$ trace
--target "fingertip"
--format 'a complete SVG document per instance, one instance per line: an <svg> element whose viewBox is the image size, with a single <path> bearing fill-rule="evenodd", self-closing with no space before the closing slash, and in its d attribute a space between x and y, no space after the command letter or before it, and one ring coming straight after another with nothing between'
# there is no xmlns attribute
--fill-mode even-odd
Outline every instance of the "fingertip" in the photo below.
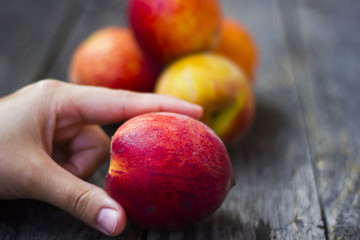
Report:
<svg viewBox="0 0 360 240"><path fill-rule="evenodd" d="M116 236L123 232L126 226L126 216L125 212L122 208L118 209L115 209L104 207L99 212L97 216L97 229L107 235L112 236Z"/></svg>
<svg viewBox="0 0 360 240"><path fill-rule="evenodd" d="M108 235L113 236L119 235L125 229L126 223L126 214L124 209L101 188L84 181L78 178L58 165L45 153L41 151L36 157L45 159L42 162L42 168L38 167L34 169L46 169L46 171L38 171L34 183L36 179L36 186L33 190L30 198L43 201L63 209L88 225L97 229Z"/></svg>
<svg viewBox="0 0 360 240"><path fill-rule="evenodd" d="M189 101L178 98L171 95L161 95L160 93L160 96L167 98L165 102L168 103L172 103L168 105L170 106L163 106L162 110L165 111L176 112L182 114L187 115L196 119L201 119L204 111L202 106L195 103L189 102Z"/></svg>
<svg viewBox="0 0 360 240"><path fill-rule="evenodd" d="M194 110L194 117L197 119L201 119L203 115L204 109L203 111L203 107L199 105L193 104Z"/></svg>
<svg viewBox="0 0 360 240"><path fill-rule="evenodd" d="M186 106L186 108L181 108L181 111L183 111L183 114L188 115L196 119L201 119L203 115L203 111L204 111L202 106L189 102L185 101L184 106Z"/></svg>

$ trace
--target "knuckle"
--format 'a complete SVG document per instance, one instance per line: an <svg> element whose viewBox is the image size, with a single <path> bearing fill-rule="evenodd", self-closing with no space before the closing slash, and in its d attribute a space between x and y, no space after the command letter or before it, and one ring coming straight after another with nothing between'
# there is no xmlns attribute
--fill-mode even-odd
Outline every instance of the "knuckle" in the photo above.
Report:
<svg viewBox="0 0 360 240"><path fill-rule="evenodd" d="M12 94L12 96L18 97L18 99L24 98L37 100L42 97L52 96L55 92L55 89L57 89L63 84L60 81L52 79L44 79L28 85L20 89Z"/></svg>
<svg viewBox="0 0 360 240"><path fill-rule="evenodd" d="M131 91L125 90L121 90L120 93L122 98L124 99L128 99L131 98L129 99L136 98L138 95L138 93Z"/></svg>
<svg viewBox="0 0 360 240"><path fill-rule="evenodd" d="M39 81L32 85L31 93L33 96L33 101L36 101L37 105L38 106L39 106L41 110L46 110L45 113L50 111L52 113L56 110L58 106L57 105L61 103L64 95L60 93L64 93L64 89L65 83L57 80L51 79L45 79Z"/></svg>
<svg viewBox="0 0 360 240"><path fill-rule="evenodd" d="M44 94L48 93L51 94L60 87L61 87L62 83L59 81L52 79L44 79L46 80L41 80L34 84L33 86L35 90L36 91L40 94Z"/></svg>
<svg viewBox="0 0 360 240"><path fill-rule="evenodd" d="M94 188L89 188L84 190L80 193L77 192L73 197L70 202L71 206L70 207L71 210L74 215L81 219L88 219L90 216L92 212L90 209L93 209L94 198L95 200L97 196L99 196L100 192L98 189Z"/></svg>
<svg viewBox="0 0 360 240"><path fill-rule="evenodd" d="M61 87L62 83L59 81L51 79L44 79L46 80L41 80L37 82L27 86L18 91L21 94L17 95L22 97L26 96L28 100L29 98L36 102L40 101L44 101L44 99L50 99L54 97L57 90Z"/></svg>

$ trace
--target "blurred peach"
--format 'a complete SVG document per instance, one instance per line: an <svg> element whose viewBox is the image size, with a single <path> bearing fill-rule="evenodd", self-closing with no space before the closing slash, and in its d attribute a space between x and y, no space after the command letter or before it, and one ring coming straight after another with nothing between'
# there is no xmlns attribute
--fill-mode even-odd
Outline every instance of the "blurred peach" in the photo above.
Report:
<svg viewBox="0 0 360 240"><path fill-rule="evenodd" d="M69 72L69 78L71 82L78 84L99 86L117 89L122 89L145 92L152 92L158 73L158 72L143 55L135 40L131 31L126 28L112 26L104 28L97 31L92 34L78 46L73 56Z"/></svg>
<svg viewBox="0 0 360 240"><path fill-rule="evenodd" d="M223 19L219 41L214 50L217 53L228 57L241 67L247 76L249 80L252 84L255 79L256 72L258 63L258 49L254 39L244 25L237 21L226 17Z"/></svg>
<svg viewBox="0 0 360 240"><path fill-rule="evenodd" d="M204 108L203 122L213 129L216 134L228 145L234 142L245 134L251 125L253 119L255 107L255 101L253 92L249 82L241 69L232 61L228 58L214 53L201 53L184 57L169 65L160 76L155 87L155 93L171 95L190 102L200 105Z"/></svg>
<svg viewBox="0 0 360 240"><path fill-rule="evenodd" d="M187 54L212 49L217 42L220 29L222 15L220 5L217 0L194 0L190 1L178 0L130 0L128 10L129 22L134 32L136 38L144 52L151 60L158 64L163 66L173 60Z"/></svg>

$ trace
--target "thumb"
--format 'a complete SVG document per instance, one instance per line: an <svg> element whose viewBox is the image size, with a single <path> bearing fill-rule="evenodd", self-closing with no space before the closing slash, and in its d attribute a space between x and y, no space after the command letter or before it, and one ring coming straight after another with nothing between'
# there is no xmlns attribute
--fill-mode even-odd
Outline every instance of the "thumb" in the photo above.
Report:
<svg viewBox="0 0 360 240"><path fill-rule="evenodd" d="M119 235L124 229L126 225L126 215L124 209L101 188L84 181L71 174L71 173L62 168L45 153L43 151L41 158L46 161L41 161L41 168L37 168L37 171L33 175L35 178L35 184L31 184L36 188L32 190L33 198L38 200L43 201L58 207L68 212L88 225L108 235L113 236Z"/></svg>

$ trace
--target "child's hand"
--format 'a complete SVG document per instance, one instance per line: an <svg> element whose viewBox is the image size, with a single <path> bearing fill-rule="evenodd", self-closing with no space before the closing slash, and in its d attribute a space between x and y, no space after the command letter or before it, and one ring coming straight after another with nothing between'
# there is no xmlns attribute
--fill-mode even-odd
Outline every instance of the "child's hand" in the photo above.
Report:
<svg viewBox="0 0 360 240"><path fill-rule="evenodd" d="M116 202L108 196L104 190L83 180L91 176L102 163L109 158L110 141L108 137L97 124L107 124L117 122L145 112L158 111L170 111L189 115L196 118L200 118L202 113L201 107L171 97L152 94L142 94L125 91L73 85L54 80L44 80L28 86L0 100L0 199L11 199L28 198L44 201L65 210L89 225L109 235L117 235L122 232L126 224L126 217L124 209Z"/></svg>

